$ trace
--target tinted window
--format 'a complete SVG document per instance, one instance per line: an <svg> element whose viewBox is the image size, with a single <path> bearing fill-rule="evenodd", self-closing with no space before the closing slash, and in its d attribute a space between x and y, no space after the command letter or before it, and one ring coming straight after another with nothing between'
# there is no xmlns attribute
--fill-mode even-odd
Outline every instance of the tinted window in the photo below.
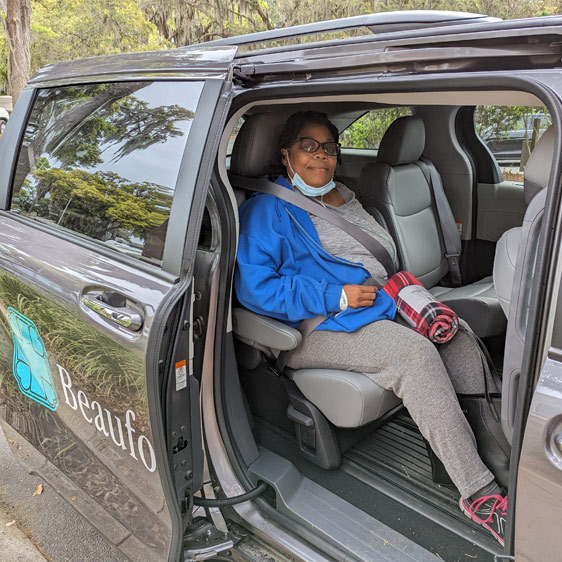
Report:
<svg viewBox="0 0 562 562"><path fill-rule="evenodd" d="M498 163L502 172L504 180L523 182L523 172L529 156L541 135L552 122L551 116L545 107L507 106L478 106L474 114L476 132L487 145Z"/></svg>
<svg viewBox="0 0 562 562"><path fill-rule="evenodd" d="M124 83L95 84L44 89L39 91L26 129L15 176L11 208L25 216L101 242L117 251L148 261L159 263L179 167L202 87L202 82L128 82ZM155 248L155 239L160 247Z"/></svg>
<svg viewBox="0 0 562 562"><path fill-rule="evenodd" d="M340 134L340 142L343 148L370 149L378 149L382 138L384 134L392 122L402 116L409 116L413 114L409 107L393 107L373 110L365 114L355 121Z"/></svg>

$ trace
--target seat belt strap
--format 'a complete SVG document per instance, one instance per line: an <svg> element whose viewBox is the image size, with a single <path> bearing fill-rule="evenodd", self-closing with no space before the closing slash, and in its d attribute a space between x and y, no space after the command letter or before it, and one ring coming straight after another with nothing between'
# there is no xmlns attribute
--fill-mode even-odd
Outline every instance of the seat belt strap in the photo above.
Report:
<svg viewBox="0 0 562 562"><path fill-rule="evenodd" d="M459 235L454 221L448 220L449 216L450 207L444 191L440 176L432 162L427 159L422 157L420 160L426 165L429 171L429 183L433 193L435 201L439 224L445 247L445 256L448 262L451 282L454 287L458 287L462 285L462 278L460 268L460 253L457 242Z"/></svg>
<svg viewBox="0 0 562 562"><path fill-rule="evenodd" d="M323 322L327 319L327 316L319 315L318 316L301 321L298 326L297 329L302 335L301 345L308 336ZM296 350L287 350L285 351L281 351L274 365L275 372L279 374L283 373L285 366L292 354Z"/></svg>
<svg viewBox="0 0 562 562"><path fill-rule="evenodd" d="M395 273L395 266L389 253L383 245L360 228L324 207L318 202L266 179L231 176L231 183L237 187L266 194L272 195L290 203L314 215L324 219L340 227L359 242L383 265L389 278Z"/></svg>

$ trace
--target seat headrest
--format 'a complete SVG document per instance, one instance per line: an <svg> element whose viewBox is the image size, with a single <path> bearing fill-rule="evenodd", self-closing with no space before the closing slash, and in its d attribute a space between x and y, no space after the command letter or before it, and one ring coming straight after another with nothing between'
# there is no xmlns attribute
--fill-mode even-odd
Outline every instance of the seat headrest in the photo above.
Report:
<svg viewBox="0 0 562 562"><path fill-rule="evenodd" d="M541 136L531 154L525 167L524 176L524 193L525 201L528 205L536 194L548 185L550 174L554 150L554 129L552 124Z"/></svg>
<svg viewBox="0 0 562 562"><path fill-rule="evenodd" d="M248 116L244 122L235 140L230 161L230 172L235 175L249 177L257 177L269 174L272 168L279 160L277 149L278 138L285 121L283 117L275 113L267 112Z"/></svg>
<svg viewBox="0 0 562 562"><path fill-rule="evenodd" d="M377 161L385 163L391 166L410 163L417 161L421 156L425 147L425 129L423 121L419 116L405 116L399 118L392 123L385 133L381 141L377 157Z"/></svg>

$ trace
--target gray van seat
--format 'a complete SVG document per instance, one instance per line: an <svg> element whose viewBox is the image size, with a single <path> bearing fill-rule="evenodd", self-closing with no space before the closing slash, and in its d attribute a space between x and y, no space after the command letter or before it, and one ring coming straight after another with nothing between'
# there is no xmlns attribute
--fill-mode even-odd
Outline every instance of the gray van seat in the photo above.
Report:
<svg viewBox="0 0 562 562"><path fill-rule="evenodd" d="M527 320L542 222L547 195L547 190L554 152L555 129L551 126L541 137L529 159L525 169L524 184L525 199L528 205L521 227L516 227L505 232L497 243L494 267L494 280L508 319L503 367L501 416L502 428L507 439L511 444L516 418L515 414L518 401L520 376L525 346Z"/></svg>
<svg viewBox="0 0 562 562"><path fill-rule="evenodd" d="M400 402L395 395L374 383L362 373L331 369L300 369L298 370L288 370L290 376L304 396L318 408L331 423L338 427L347 428L360 427L378 418ZM294 349L300 344L302 337L300 332L275 319L263 316L243 308L233 308L233 326L236 337L243 342L264 352L272 359L276 357L280 351L288 351Z"/></svg>
<svg viewBox="0 0 562 562"><path fill-rule="evenodd" d="M391 392L383 389L361 373L329 369L299 369L287 373L304 396L336 427L348 428L359 427L377 419L399 403L399 399ZM277 138L285 120L277 114L268 112L248 116L236 138L231 157L230 170L234 175L248 177L258 177L267 175L278 160L277 149ZM300 342L302 337L300 332L275 319L263 316L243 308L233 308L233 334L243 342L262 351L272 359L282 351L294 349Z"/></svg>
<svg viewBox="0 0 562 562"><path fill-rule="evenodd" d="M449 271L437 212L430 184L424 172L428 167L420 161L425 145L425 127L422 119L417 116L399 118L391 124L381 141L376 161L369 163L362 168L358 182L358 196L363 205L371 212L376 209L381 212L396 243L402 269L408 271L420 280L436 298L448 305L463 318L480 337L495 335L505 331L506 321L494 289L492 276L462 287L448 288L437 285ZM448 207L448 220L454 225L454 216ZM458 234L456 247L461 250L461 240Z"/></svg>
<svg viewBox="0 0 562 562"><path fill-rule="evenodd" d="M528 206L523 223L533 220L544 206L544 200L538 198L534 201L536 195L548 185L554 148L554 129L551 125L540 138L529 159L525 168L524 179L524 197ZM517 258L523 232L522 227L516 227L506 231L498 240L494 262L493 279L497 295L506 317L509 317L509 310L511 301Z"/></svg>

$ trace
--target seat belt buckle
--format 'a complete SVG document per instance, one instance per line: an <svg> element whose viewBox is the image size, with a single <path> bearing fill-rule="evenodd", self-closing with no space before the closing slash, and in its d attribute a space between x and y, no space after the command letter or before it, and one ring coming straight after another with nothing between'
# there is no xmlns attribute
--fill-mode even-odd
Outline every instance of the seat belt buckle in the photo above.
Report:
<svg viewBox="0 0 562 562"><path fill-rule="evenodd" d="M283 377L282 371L277 364L275 364L269 363L268 366L269 369L276 377L281 378Z"/></svg>
<svg viewBox="0 0 562 562"><path fill-rule="evenodd" d="M454 253L450 254L446 253L444 254L447 260L453 260L454 263L457 264L459 260L460 254L461 253Z"/></svg>

